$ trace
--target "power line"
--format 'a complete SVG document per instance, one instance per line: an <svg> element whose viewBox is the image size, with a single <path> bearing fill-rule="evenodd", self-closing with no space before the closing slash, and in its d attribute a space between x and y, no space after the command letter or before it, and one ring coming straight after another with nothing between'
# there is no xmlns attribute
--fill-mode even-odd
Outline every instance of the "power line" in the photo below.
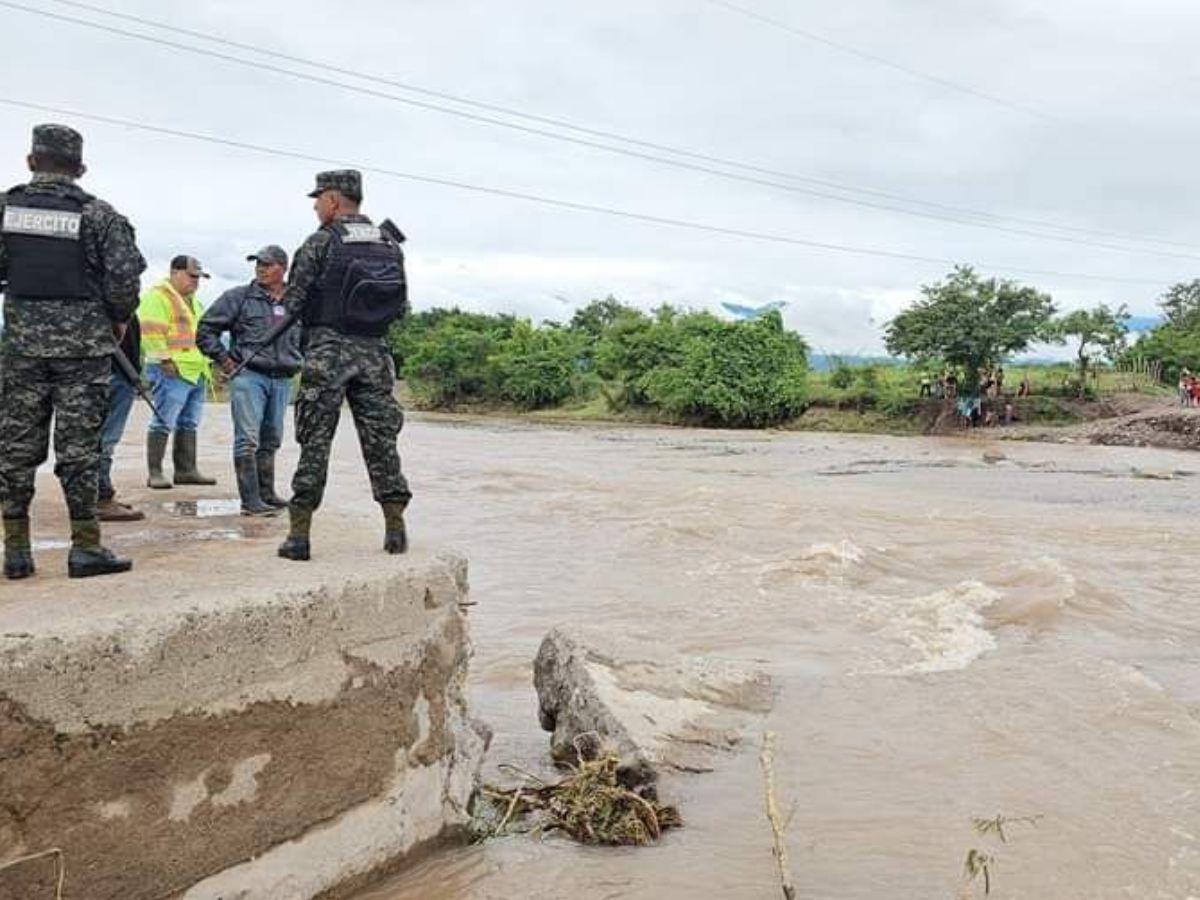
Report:
<svg viewBox="0 0 1200 900"><path fill-rule="evenodd" d="M975 210L958 208L880 191L852 187L755 166L589 128L473 100L287 54L197 31L109 10L75 0L54 0L60 4L301 64L342 74L558 127L750 171L761 172L847 192L854 192L941 210L949 215L853 198L758 177L747 176L643 152L524 126L309 74L56 13L49 12L9 0L0 0L1 6L146 42L328 86L355 92L481 123L727 179L877 210L1039 239L1094 247L1118 252L1197 260L1200 256L1145 247L1132 247L1002 225L997 222L1014 221L1041 227L1144 243L1158 243L1194 249L1190 244L1078 228L1049 222L1016 219ZM993 221L972 221L970 217L979 217Z"/></svg>
<svg viewBox="0 0 1200 900"><path fill-rule="evenodd" d="M809 41L815 42L859 58L903 73L911 77L931 83L943 88L966 94L985 101L1046 121L1059 121L1057 118L1032 107L984 91L975 87L923 71L810 31L798 27L726 0L702 0L713 5L768 25Z"/></svg>
<svg viewBox="0 0 1200 900"><path fill-rule="evenodd" d="M530 202L557 208L603 215L676 228L772 243L852 254L950 266L960 265L960 261L883 249L822 242L790 236L723 226L549 197L525 192L487 186L433 176L412 173L296 151L286 150L234 139L149 124L132 120L83 112L0 96L0 104L158 134L198 141L221 146L324 165L356 168L365 172L421 183ZM978 267L1000 272L1135 285L1162 287L1163 279L1143 279L997 265L979 262Z"/></svg>
<svg viewBox="0 0 1200 900"><path fill-rule="evenodd" d="M1135 242L1167 245L1195 249L1194 245L1153 236L1137 235L1068 225L1044 220L1010 216L934 202L891 192L851 185L761 166L580 125L560 119L534 114L441 91L434 90L402 81L285 53L256 45L232 40L212 33L175 26L169 23L123 13L77 0L53 0L59 4L231 47L400 89L563 129L761 174L787 178L836 190L889 199L963 216L974 217ZM35 11L28 7L20 7L26 11Z"/></svg>

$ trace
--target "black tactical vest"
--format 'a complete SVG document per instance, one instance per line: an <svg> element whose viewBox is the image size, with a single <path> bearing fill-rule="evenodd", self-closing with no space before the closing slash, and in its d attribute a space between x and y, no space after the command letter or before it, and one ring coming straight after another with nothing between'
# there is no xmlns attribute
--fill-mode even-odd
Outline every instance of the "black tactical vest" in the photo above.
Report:
<svg viewBox="0 0 1200 900"><path fill-rule="evenodd" d="M303 320L307 327L330 327L344 334L375 337L383 336L392 322L404 314L408 306L402 251L398 243L385 237L379 227L367 222L339 222L326 227L332 237L324 271L306 302Z"/></svg>
<svg viewBox="0 0 1200 900"><path fill-rule="evenodd" d="M0 231L8 256L7 292L10 297L24 299L86 300L91 296L88 289L83 237L82 212L84 205L92 199L91 195L72 185L66 195L30 190L22 184L7 192Z"/></svg>

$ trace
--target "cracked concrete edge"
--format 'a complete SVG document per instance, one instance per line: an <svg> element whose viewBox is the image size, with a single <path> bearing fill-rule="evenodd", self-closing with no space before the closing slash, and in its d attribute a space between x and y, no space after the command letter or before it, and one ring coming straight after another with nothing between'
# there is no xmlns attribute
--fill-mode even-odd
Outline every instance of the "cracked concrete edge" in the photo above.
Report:
<svg viewBox="0 0 1200 900"><path fill-rule="evenodd" d="M299 838L280 844L258 857L225 870L198 883L176 896L178 900L289 900L344 897L347 892L397 868L398 861L410 861L423 848L465 828L469 820L468 807L490 737L486 727L454 710L452 730L458 737L453 755L430 765L412 767L404 751L398 754L396 773L387 791L376 799L360 804L329 822L317 825ZM438 810L433 814L420 815L420 810Z"/></svg>
<svg viewBox="0 0 1200 900"><path fill-rule="evenodd" d="M413 638L426 633L431 641L445 615L459 615L467 586L467 563L463 557L444 553L412 563L384 577L335 576L322 587L287 591L258 588L239 596L203 597L186 607L157 607L150 601L139 613L89 623L85 617L38 622L19 639L0 640L0 682L6 695L64 733L80 733L98 726L152 725L182 711L224 713L265 701L318 704L334 695L350 671L349 656L356 656L390 669L407 661L425 641Z"/></svg>

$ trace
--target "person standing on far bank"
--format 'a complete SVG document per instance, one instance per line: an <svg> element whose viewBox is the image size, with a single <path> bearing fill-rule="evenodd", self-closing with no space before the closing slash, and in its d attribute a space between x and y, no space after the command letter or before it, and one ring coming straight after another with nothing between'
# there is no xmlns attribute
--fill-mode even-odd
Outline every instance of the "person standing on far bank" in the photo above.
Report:
<svg viewBox="0 0 1200 900"><path fill-rule="evenodd" d="M130 223L110 206L75 184L87 171L82 159L82 135L65 125L45 124L33 128L32 150L26 160L33 179L0 195L0 286L5 292L5 325L0 351L0 483L3 487L4 573L7 579L24 579L35 573L29 516L37 468L47 459L53 419L55 470L65 496L70 518L71 541L67 574L74 579L129 571L133 564L103 547L96 510L102 424L107 412L113 348L137 306L141 274L146 266Z"/></svg>
<svg viewBox="0 0 1200 900"><path fill-rule="evenodd" d="M277 554L290 560L309 560L311 518L323 499L331 446L344 400L349 403L375 500L382 506L385 527L384 550L392 555L405 552L408 543L403 513L411 497L397 451L397 438L403 424L403 414L394 396L395 365L384 339L390 325L409 311L401 245L404 236L386 221L381 228L359 211L362 195L361 174L353 169L318 173L312 197L320 228L296 251L284 298L289 314L300 317L304 327L304 360L296 409L296 436L302 453L293 479L289 534Z"/></svg>
<svg viewBox="0 0 1200 900"><path fill-rule="evenodd" d="M246 259L255 262L255 278L248 284L226 291L201 317L197 330L197 346L229 376L244 361L246 366L230 383L230 404L234 430L233 458L243 515L260 516L275 515L288 504L275 494L275 457L282 440L284 415L290 400L292 377L301 369L300 324L291 326L270 345L263 344L267 333L286 318L283 296L288 259L285 250L275 245L268 245ZM229 350L223 346L220 339L223 333L230 332Z"/></svg>
<svg viewBox="0 0 1200 900"><path fill-rule="evenodd" d="M191 256L179 255L171 260L169 276L143 294L138 308L147 376L158 413L152 417L147 434L148 486L159 490L173 486L162 471L167 443L173 431L174 484L214 485L216 480L201 474L197 467L197 438L209 375L208 360L196 345L196 328L200 313L196 295L200 280L210 277Z"/></svg>

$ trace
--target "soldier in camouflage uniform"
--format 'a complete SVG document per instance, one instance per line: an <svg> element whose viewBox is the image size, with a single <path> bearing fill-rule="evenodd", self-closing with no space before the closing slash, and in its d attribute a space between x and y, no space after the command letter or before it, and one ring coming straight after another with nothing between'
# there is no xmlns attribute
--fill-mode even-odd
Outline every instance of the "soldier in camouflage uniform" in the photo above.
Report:
<svg viewBox="0 0 1200 900"><path fill-rule="evenodd" d="M0 200L0 285L5 291L5 327L0 350L4 375L0 390L0 481L4 486L5 576L13 580L34 574L29 515L37 467L47 459L52 417L54 422L55 467L70 513L72 542L67 564L71 578L127 571L133 564L102 547L96 509L101 427L107 410L114 338L137 307L140 275L146 264L135 243L133 227L108 204L86 193L74 183L87 171L82 161L82 137L68 126L48 124L34 127L32 151L27 160L33 180L9 190Z"/></svg>
<svg viewBox="0 0 1200 900"><path fill-rule="evenodd" d="M300 317L304 326L304 361L296 404L296 434L302 453L293 479L289 536L279 549L279 556L294 560L310 559L310 522L323 497L331 446L344 400L349 403L375 499L382 506L385 523L384 551L397 555L408 548L403 513L411 497L397 450L397 440L404 416L394 396L395 367L384 338L389 325L408 311L401 246L403 236L388 222L378 227L358 211L362 196L361 173L350 169L317 174L314 209L322 226L296 251L283 301L290 315Z"/></svg>

